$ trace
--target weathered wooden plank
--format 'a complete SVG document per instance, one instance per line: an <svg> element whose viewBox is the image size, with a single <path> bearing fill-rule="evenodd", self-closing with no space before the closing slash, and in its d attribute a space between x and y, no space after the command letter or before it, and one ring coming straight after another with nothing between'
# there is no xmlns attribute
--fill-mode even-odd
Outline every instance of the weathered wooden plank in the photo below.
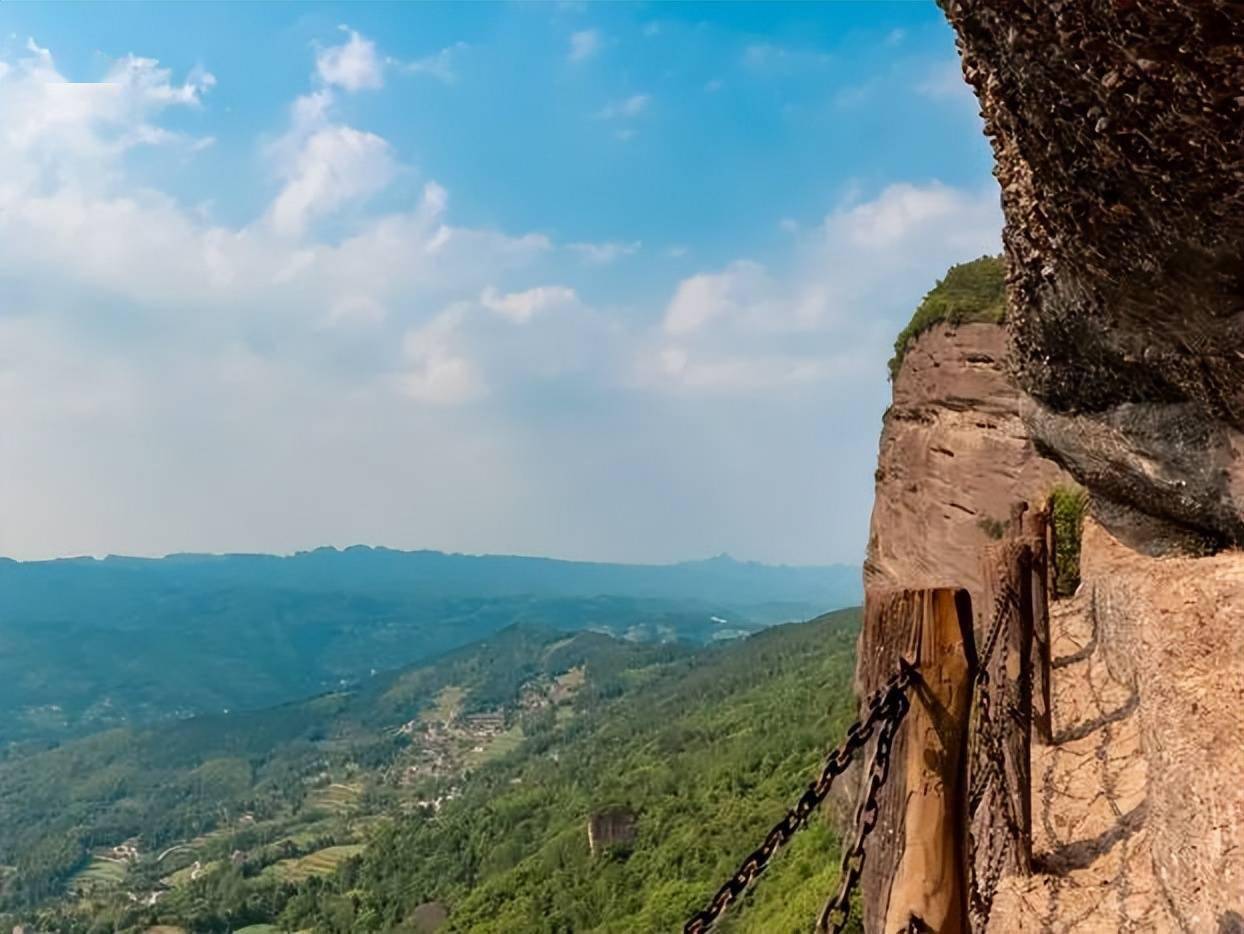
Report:
<svg viewBox="0 0 1244 934"><path fill-rule="evenodd" d="M880 794L878 822L869 839L868 854L860 884L864 931L879 931L884 921L890 886L901 855L899 843L904 837L904 814L907 731L900 728L893 744L890 777ZM866 698L884 682L896 668L904 650L908 647L915 602L914 592L902 590L885 591L874 589L868 592L865 607L865 617L859 640L856 690L859 697Z"/></svg>
<svg viewBox="0 0 1244 934"><path fill-rule="evenodd" d="M974 728L986 745L984 755L1001 758L1001 762L980 761L972 763L977 769L1000 765L999 779L1002 786L978 815L973 830L974 840L1006 839L1007 861L1013 870L1027 875L1031 870L1031 743L1033 623L1032 548L1028 538L1021 536L987 547L982 555L986 601L991 611L989 633L995 623L1001 627L995 645L982 645L980 662L988 676L986 701L992 723L974 723ZM988 823L1001 821L1006 826L991 832ZM996 730L997 747L990 749L987 743Z"/></svg>
<svg viewBox="0 0 1244 934"><path fill-rule="evenodd" d="M946 934L959 934L966 929L966 910L964 812L966 745L971 688L968 650L972 628L972 610L965 591L942 589L917 591L910 602L918 676L902 731L906 736L902 782L903 818L901 854L891 882L883 931L928 930Z"/></svg>

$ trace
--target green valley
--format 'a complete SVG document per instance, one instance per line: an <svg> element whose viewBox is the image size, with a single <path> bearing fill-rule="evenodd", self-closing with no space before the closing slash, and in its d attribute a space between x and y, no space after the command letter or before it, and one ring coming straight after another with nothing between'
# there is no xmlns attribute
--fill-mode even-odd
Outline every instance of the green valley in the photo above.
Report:
<svg viewBox="0 0 1244 934"><path fill-rule="evenodd" d="M858 569L845 567L777 567L735 561L727 557L670 565L619 565L520 557L408 552L359 546L342 550L323 548L286 557L267 555L175 555L160 559L114 557L0 563L0 756L19 756L69 738L117 727L137 727L204 714L257 709L328 691L352 690L378 672L432 657L517 623L604 632L630 639L707 641L736 636L860 600Z"/></svg>
<svg viewBox="0 0 1244 934"><path fill-rule="evenodd" d="M856 711L850 685L859 612L850 610L708 646L628 642L597 633L567 633L546 627L517 625L423 665L377 675L356 689L256 712L196 718L152 728L114 731L0 765L0 808L8 915L56 931L238 930L389 931L660 931L674 929L701 905L793 800ZM732 931L803 931L834 883L843 798L836 795L723 928ZM589 843L588 824L609 814L613 831Z"/></svg>

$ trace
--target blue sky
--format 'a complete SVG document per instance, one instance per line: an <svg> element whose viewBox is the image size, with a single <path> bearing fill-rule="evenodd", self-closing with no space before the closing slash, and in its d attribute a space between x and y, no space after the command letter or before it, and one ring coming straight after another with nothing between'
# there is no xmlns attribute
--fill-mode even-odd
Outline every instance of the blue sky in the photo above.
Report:
<svg viewBox="0 0 1244 934"><path fill-rule="evenodd" d="M745 4L4 4L0 19L0 395L8 429L0 447L12 479L1 494L0 552L16 556L189 550L284 550L353 542L625 560L673 560L719 553L784 562L859 561L863 552L889 345L914 305L948 264L997 249L1000 213L975 103L959 77L951 34L933 3Z"/></svg>

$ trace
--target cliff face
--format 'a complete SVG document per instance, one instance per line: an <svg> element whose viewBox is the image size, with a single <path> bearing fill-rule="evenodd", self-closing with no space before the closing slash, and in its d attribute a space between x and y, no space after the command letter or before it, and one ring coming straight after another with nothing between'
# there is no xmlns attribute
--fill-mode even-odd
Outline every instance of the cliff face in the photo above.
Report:
<svg viewBox="0 0 1244 934"><path fill-rule="evenodd" d="M1014 3L1007 0L944 0L945 11L959 35L965 76L978 94L994 151L1007 222L1004 235L1009 271L1012 366L1020 386L1032 397L1029 422L1036 438L1090 486L1121 502L1233 543L1244 541L1244 442L1244 88L1244 4L1222 0L1062 0Z"/></svg>
<svg viewBox="0 0 1244 934"><path fill-rule="evenodd" d="M968 510L990 518L1056 473L1031 450L1058 462L1090 490L1093 516L1085 525L1079 592L1052 611L1055 744L1033 750L1036 876L1005 880L989 923L990 931L1244 931L1244 555L1231 549L1244 540L1244 3L1144 0L942 0L959 38L965 75L981 102L1002 188L1009 295L1005 365L1018 388L922 408L919 401L939 394L900 374L883 438L867 571L868 587L954 585L976 588L982 530ZM931 344L924 368L943 387L977 378L976 364L956 347ZM870 683L870 646L895 634L871 632L865 623L860 684ZM1013 391L1013 415L998 421L994 408ZM938 459L932 444L945 435L955 456Z"/></svg>
<svg viewBox="0 0 1244 934"><path fill-rule="evenodd" d="M987 929L996 932L1231 931L1244 910L1244 734L1244 562L1236 551L1195 558L1204 542L1189 531L1099 498L1084 533L1081 554L1082 585L1074 598L1053 603L1053 745L1033 747L1034 876L1004 878ZM1005 331L995 324L937 325L910 346L895 380L881 439L868 557L865 568L869 610L862 636L859 687L864 694L882 680L900 633L882 632L874 610L887 589L964 586L972 593L980 636L981 553L1016 500L1038 505L1069 476L1034 447L1020 414L1031 401L1007 379ZM879 930L888 895L885 884L897 861L900 801L886 801L874 839L880 844L865 880L866 930Z"/></svg>
<svg viewBox="0 0 1244 934"><path fill-rule="evenodd" d="M1000 324L973 323L954 326L940 322L909 343L893 379L893 402L884 419L876 476L876 489L865 568L866 612L860 639L856 689L864 697L891 674L898 647L906 644L907 632L888 631L882 612L886 591L938 587L966 588L971 595L978 635L982 629L983 589L981 551L1005 529L1014 503L1043 504L1052 487L1068 478L1056 464L1038 455L1019 416L1020 395L1006 372L1006 332ZM900 767L882 792L882 805L863 882L865 930L880 932L888 903L890 879L897 866L903 833ZM907 733L898 731L892 758L901 763L906 753Z"/></svg>
<svg viewBox="0 0 1244 934"><path fill-rule="evenodd" d="M955 326L940 323L919 337L907 351L893 382L893 402L884 419L876 477L876 491L865 570L866 590L946 586L965 587L972 593L974 606L981 601L980 552L1006 525L1014 502L1028 500L1035 506L1065 474L1053 463L1038 455L1019 416L1020 395L1006 375L1006 332L997 324L974 323Z"/></svg>

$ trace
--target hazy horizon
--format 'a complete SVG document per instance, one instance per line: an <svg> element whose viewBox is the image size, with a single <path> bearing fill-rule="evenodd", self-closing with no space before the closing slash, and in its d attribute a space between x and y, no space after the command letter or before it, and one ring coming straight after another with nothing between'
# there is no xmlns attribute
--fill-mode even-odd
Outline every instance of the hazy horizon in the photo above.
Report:
<svg viewBox="0 0 1244 934"><path fill-rule="evenodd" d="M157 560L194 557L213 558L252 557L291 558L323 551L342 553L357 549L394 552L409 554L427 553L466 558L507 558L587 564L611 564L656 567L701 564L724 560L743 565L758 565L777 568L785 567L802 569L833 568L861 568L861 562L833 562L817 563L771 562L733 555L727 552L662 561L614 561L589 557L573 558L558 555L512 552L472 552L454 551L433 547L399 547L382 544L351 543L347 544L325 544L281 552L242 550L206 551L182 550L159 553L136 553L109 551L94 553L64 554L47 557L22 558L0 553L0 559L25 564L57 561L122 559Z"/></svg>
<svg viewBox="0 0 1244 934"><path fill-rule="evenodd" d="M666 563L724 551L772 564L858 564L863 558L891 343L921 297L949 265L1000 249L998 194L974 99L962 81L950 30L933 2L857 5L256 5L88 6L0 5L0 269L1 553L15 557L229 551L288 553L319 543L358 541L468 553L553 555L572 560Z"/></svg>

